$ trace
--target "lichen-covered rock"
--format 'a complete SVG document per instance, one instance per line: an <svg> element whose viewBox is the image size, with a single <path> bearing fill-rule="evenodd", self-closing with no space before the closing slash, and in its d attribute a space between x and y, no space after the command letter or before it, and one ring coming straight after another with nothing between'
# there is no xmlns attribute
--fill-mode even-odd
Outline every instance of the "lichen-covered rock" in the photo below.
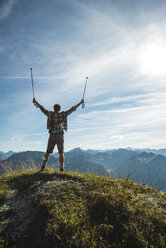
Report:
<svg viewBox="0 0 166 248"><path fill-rule="evenodd" d="M8 241L8 246L9 244L15 247L28 247L21 242L28 240L32 235L34 223L34 219L37 222L36 217L38 214L38 209L40 206L41 201L49 199L52 194L56 193L57 187L59 185L68 182L69 184L69 181L55 178L57 179L49 181L44 182L42 181L38 181L32 184L25 192L21 192L17 189L12 190L8 192L8 194L4 203L0 205L0 234L7 237Z"/></svg>

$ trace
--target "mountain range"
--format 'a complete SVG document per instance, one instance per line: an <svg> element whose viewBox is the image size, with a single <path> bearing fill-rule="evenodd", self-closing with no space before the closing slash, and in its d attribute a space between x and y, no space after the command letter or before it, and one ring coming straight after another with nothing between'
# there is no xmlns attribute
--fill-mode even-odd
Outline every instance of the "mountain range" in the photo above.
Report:
<svg viewBox="0 0 166 248"><path fill-rule="evenodd" d="M100 152L93 154L87 154L88 159L102 165L106 168L110 175L111 176L121 178L129 178L136 182L143 184L147 184L157 188L161 190L166 191L166 156L161 155L156 153L148 152L137 150L119 149L111 152L107 151L108 152ZM163 151L164 153L164 148Z"/></svg>
<svg viewBox="0 0 166 248"><path fill-rule="evenodd" d="M109 173L113 176L121 178L129 178L136 182L142 183L143 184L147 184L157 188L161 190L166 191L166 157L161 155L159 155L152 153L143 152L139 154L137 154L123 161L116 169Z"/></svg>
<svg viewBox="0 0 166 248"><path fill-rule="evenodd" d="M121 149L100 151L96 150L83 150L81 148L77 148L65 153L65 171L82 172L87 172L95 174L104 175L108 174L111 176L119 178L129 178L136 182L150 185L166 192L166 182L165 178L166 172L166 156L160 155L159 153L165 154L166 149L154 150L156 149L146 149L146 151L138 149ZM42 160L43 152L33 151L28 151L26 152L16 153L12 155L6 159L0 162L0 175L4 174L7 171L18 169L22 167L35 167L40 168ZM48 164L49 167L58 168L58 157L56 152L53 157L51 155Z"/></svg>
<svg viewBox="0 0 166 248"><path fill-rule="evenodd" d="M141 149L137 149L129 147L125 149L120 149L104 150L100 150L88 149L84 151L91 154L94 154L103 153L103 152L111 154L115 152L120 150L122 151L126 150L131 151L138 153L140 153L144 152L157 154L161 155L166 156L166 149L162 148L164 149L153 149L147 148ZM5 159L16 153L16 152L11 151L5 152L0 151L0 161ZM78 149L81 149L83 151L81 148L76 148L72 150ZM56 155L55 156L58 154L57 152L52 155Z"/></svg>
<svg viewBox="0 0 166 248"><path fill-rule="evenodd" d="M41 168L42 158L44 156L44 152L36 151L25 151L27 152L16 153L7 158L7 159L0 161L0 175L2 175L13 170L18 170L24 168ZM82 156L76 152L76 155L74 152L74 156L69 156L72 154L72 150L71 152L66 153L65 158L66 156L65 169L67 171L80 172L84 172L102 175L106 175L107 174L107 170L101 165L92 161L90 161L85 157L87 156ZM59 164L58 159L57 157L51 155L48 162L48 166L54 168L59 168Z"/></svg>

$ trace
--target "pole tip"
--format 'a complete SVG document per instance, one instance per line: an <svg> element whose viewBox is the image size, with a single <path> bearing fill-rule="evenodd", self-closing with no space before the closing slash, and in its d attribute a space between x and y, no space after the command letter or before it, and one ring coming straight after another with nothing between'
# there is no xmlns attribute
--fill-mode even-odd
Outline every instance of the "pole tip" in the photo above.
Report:
<svg viewBox="0 0 166 248"><path fill-rule="evenodd" d="M32 70L32 68L29 69Z"/></svg>
<svg viewBox="0 0 166 248"><path fill-rule="evenodd" d="M87 79L88 79L87 75L86 78Z"/></svg>

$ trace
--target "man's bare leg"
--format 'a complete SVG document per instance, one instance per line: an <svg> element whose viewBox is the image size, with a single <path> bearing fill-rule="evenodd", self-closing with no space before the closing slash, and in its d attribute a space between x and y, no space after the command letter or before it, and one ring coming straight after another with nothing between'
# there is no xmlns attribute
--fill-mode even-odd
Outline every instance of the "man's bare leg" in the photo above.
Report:
<svg viewBox="0 0 166 248"><path fill-rule="evenodd" d="M43 162L41 167L41 171L44 171L46 165L49 158L50 153L49 155L49 153L45 153L45 155L43 157Z"/></svg>
<svg viewBox="0 0 166 248"><path fill-rule="evenodd" d="M64 154L60 153L62 154L59 154L59 158L60 168L60 172L64 172Z"/></svg>

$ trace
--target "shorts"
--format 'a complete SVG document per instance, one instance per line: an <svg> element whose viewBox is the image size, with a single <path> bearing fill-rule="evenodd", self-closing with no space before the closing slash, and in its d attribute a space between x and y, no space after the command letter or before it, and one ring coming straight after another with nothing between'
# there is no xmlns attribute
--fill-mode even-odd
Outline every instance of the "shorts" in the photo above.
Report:
<svg viewBox="0 0 166 248"><path fill-rule="evenodd" d="M55 134L50 133L50 134L47 147L47 153L53 153L53 151L55 147L56 144L58 149L59 154L64 154L64 134L55 133Z"/></svg>

